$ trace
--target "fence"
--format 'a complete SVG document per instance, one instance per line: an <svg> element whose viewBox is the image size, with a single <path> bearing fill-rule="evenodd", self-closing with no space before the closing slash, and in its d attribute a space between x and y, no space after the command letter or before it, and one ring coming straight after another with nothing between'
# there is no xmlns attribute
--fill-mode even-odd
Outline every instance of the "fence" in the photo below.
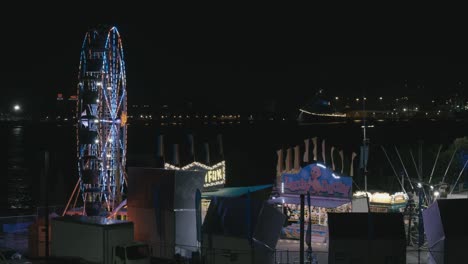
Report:
<svg viewBox="0 0 468 264"><path fill-rule="evenodd" d="M175 263L194 264L231 263L260 263L283 264L296 264L300 263L300 252L297 247L290 250L281 250L267 251L247 249L217 248L206 248L194 246L171 244L173 245L154 243L150 245L152 254L157 263ZM407 247L405 259L403 263L412 264L424 264L428 263L429 254L433 254L437 252L429 251L426 247L419 250L415 247ZM325 248L318 249L314 248L312 252L312 262L308 257L307 246L304 253L304 264L324 263L328 263L328 250ZM403 257L388 256L383 263L402 263ZM341 263L361 263L359 258L344 255L340 257L349 261ZM165 256L158 255L161 252L165 252ZM259 257L262 253L264 255Z"/></svg>
<svg viewBox="0 0 468 264"><path fill-rule="evenodd" d="M0 247L12 248L24 255L29 255L30 251L29 239L30 231L30 226L37 221L38 217L39 218L45 217L47 211L45 207L38 207L34 214L25 215L0 217ZM64 206L59 205L49 206L49 215L54 213L58 215L62 214Z"/></svg>
<svg viewBox="0 0 468 264"><path fill-rule="evenodd" d="M197 246L185 245L166 245L154 243L150 245L153 256L162 260L170 260L177 263L215 263L220 259L232 261L246 259L245 263L251 263L259 254L263 254L265 259L272 260L268 263L282 264L289 263L299 263L300 257L300 253L297 246L292 246L290 250L260 251L249 249L237 250L226 248L202 248ZM16 216L0 217L0 247L5 247L12 248L27 256L30 250L29 246L29 227L40 217L46 216L44 206L36 209L36 214ZM406 263L412 264L421 263L427 263L429 252L426 246L419 250L415 247L409 246L406 253ZM328 263L328 252L326 248L317 250L314 245L313 253L319 263ZM64 206L51 206L49 209L49 214L55 213L61 215ZM305 252L304 261L308 264L307 252Z"/></svg>
<svg viewBox="0 0 468 264"><path fill-rule="evenodd" d="M0 247L12 248L25 255L28 251L28 234L29 226L34 223L36 219L36 215L24 215L22 216L18 216L0 217Z"/></svg>
<svg viewBox="0 0 468 264"><path fill-rule="evenodd" d="M274 258L274 262L272 263L279 264L300 263L300 251L298 250L276 250L275 253ZM316 262L314 263L328 263L328 253L327 251L319 250L313 250L310 255L305 248L304 257L304 263L309 264Z"/></svg>

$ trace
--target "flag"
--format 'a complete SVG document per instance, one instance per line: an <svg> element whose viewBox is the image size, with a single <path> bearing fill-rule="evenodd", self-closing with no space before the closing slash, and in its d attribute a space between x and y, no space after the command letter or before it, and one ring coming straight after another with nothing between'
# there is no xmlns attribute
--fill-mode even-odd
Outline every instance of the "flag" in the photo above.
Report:
<svg viewBox="0 0 468 264"><path fill-rule="evenodd" d="M305 139L304 141L305 145L305 151L303 157L303 162L307 164L309 163L309 139Z"/></svg>
<svg viewBox="0 0 468 264"><path fill-rule="evenodd" d="M195 151L194 138L192 134L189 134L188 137L189 147L190 155L193 159L195 162Z"/></svg>
<svg viewBox="0 0 468 264"><path fill-rule="evenodd" d="M344 154L342 149L341 151L340 149L339 154L341 158L341 174L343 174L344 170Z"/></svg>
<svg viewBox="0 0 468 264"><path fill-rule="evenodd" d="M352 154L350 168L350 176L353 176L353 171L354 171L353 169L354 165L353 167L353 162L355 158L357 155L354 151Z"/></svg>
<svg viewBox="0 0 468 264"><path fill-rule="evenodd" d="M335 149L333 145L331 148L331 158L332 166L332 170L335 171L334 157L333 153L334 155L334 149Z"/></svg>
<svg viewBox="0 0 468 264"><path fill-rule="evenodd" d="M278 158L277 163L277 176L280 176L282 174L283 170L283 149L279 149L278 151L277 149L277 154Z"/></svg>
<svg viewBox="0 0 468 264"><path fill-rule="evenodd" d="M179 156L179 151L178 146L179 148L178 144L173 144L173 161L172 159L173 165L180 165Z"/></svg>
<svg viewBox="0 0 468 264"><path fill-rule="evenodd" d="M322 155L323 163L326 164L326 160L325 151L326 151L325 144L325 138L322 142Z"/></svg>
<svg viewBox="0 0 468 264"><path fill-rule="evenodd" d="M206 165L210 165L210 156L209 145L206 141L204 144L205 154L205 159Z"/></svg>
<svg viewBox="0 0 468 264"><path fill-rule="evenodd" d="M300 170L300 157L299 159L300 151L300 146L298 145L297 144L294 148L294 169L296 170Z"/></svg>
<svg viewBox="0 0 468 264"><path fill-rule="evenodd" d="M313 154L314 157L313 160L316 161L318 160L317 155L317 137L313 137L315 138L312 138L312 141L314 145Z"/></svg>
<svg viewBox="0 0 468 264"><path fill-rule="evenodd" d="M285 171L290 171L292 168L292 150L293 149L289 148L287 150L286 156L285 167Z"/></svg>
<svg viewBox="0 0 468 264"><path fill-rule="evenodd" d="M369 148L368 146L361 146L360 149L360 159L359 168L364 169L362 168L367 167L368 156Z"/></svg>
<svg viewBox="0 0 468 264"><path fill-rule="evenodd" d="M224 151L223 144L222 135L220 134L218 134L217 137L219 152L220 157L223 159L224 159Z"/></svg>
<svg viewBox="0 0 468 264"><path fill-rule="evenodd" d="M164 142L163 144L164 137L163 135L159 135L157 141L157 157L164 157Z"/></svg>

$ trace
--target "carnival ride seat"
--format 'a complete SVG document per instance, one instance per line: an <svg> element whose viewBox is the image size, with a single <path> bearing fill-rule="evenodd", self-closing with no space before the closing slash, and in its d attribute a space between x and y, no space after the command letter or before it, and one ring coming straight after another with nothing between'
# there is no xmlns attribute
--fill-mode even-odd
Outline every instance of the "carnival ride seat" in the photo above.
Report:
<svg viewBox="0 0 468 264"><path fill-rule="evenodd" d="M85 104L91 104L96 103L96 101L98 98L98 92L97 90L85 89L84 90L82 93L82 97L84 105Z"/></svg>
<svg viewBox="0 0 468 264"><path fill-rule="evenodd" d="M86 66L87 66L86 70L90 72L101 72L104 64L103 58L91 58L93 59L88 59L87 62Z"/></svg>
<svg viewBox="0 0 468 264"><path fill-rule="evenodd" d="M101 202L99 201L90 201L92 202L87 201L86 203L85 201L85 211L87 216L96 216L100 215L101 211Z"/></svg>
<svg viewBox="0 0 468 264"><path fill-rule="evenodd" d="M79 131L79 140L80 144L95 144L96 138L97 140L98 135L97 131L93 131L86 128L80 128Z"/></svg>
<svg viewBox="0 0 468 264"><path fill-rule="evenodd" d="M102 192L101 188L94 186L92 187L86 188L84 191L84 192L89 193L102 193Z"/></svg>
<svg viewBox="0 0 468 264"><path fill-rule="evenodd" d="M83 184L98 184L99 178L99 170L90 168L91 169L83 169L82 172L82 180Z"/></svg>

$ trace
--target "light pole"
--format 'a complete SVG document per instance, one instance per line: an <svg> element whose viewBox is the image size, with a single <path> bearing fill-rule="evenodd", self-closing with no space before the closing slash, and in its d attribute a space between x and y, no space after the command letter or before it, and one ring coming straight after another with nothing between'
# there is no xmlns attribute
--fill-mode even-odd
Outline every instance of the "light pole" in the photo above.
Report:
<svg viewBox="0 0 468 264"><path fill-rule="evenodd" d="M362 125L363 131L363 144L361 152L361 158L363 159L362 163L364 175L364 187L366 194L367 192L367 173L368 175L367 165L369 149L369 139L367 136L366 128L369 127L373 127L373 124L372 126L368 126L367 127L365 118L364 116L363 123L363 127Z"/></svg>
<svg viewBox="0 0 468 264"><path fill-rule="evenodd" d="M366 129L367 125L366 124L366 118L367 114L365 109L365 105L366 97L363 97L362 103L363 107L363 127L362 125L363 131L363 139L362 156L361 156L364 160L363 159L364 181L364 187L366 194L367 192L367 172L368 174L367 167L367 163L368 147L368 143L369 139L367 138Z"/></svg>
<svg viewBox="0 0 468 264"><path fill-rule="evenodd" d="M417 184L418 190L418 198L419 196L418 203L418 249L418 263L420 263L420 258L421 248L423 244L424 239L423 234L423 223L422 210L423 190L423 185L420 183Z"/></svg>
<svg viewBox="0 0 468 264"><path fill-rule="evenodd" d="M307 259L308 263L313 264L318 264L317 256L313 253L312 246L312 228L313 226L312 221L311 202L310 192L308 190L307 192L307 196L308 214L308 227L306 235L306 243L308 247L307 250Z"/></svg>
<svg viewBox="0 0 468 264"><path fill-rule="evenodd" d="M300 236L300 264L304 264L304 215L305 207L304 209L305 203L304 204L305 196L304 194L300 194Z"/></svg>

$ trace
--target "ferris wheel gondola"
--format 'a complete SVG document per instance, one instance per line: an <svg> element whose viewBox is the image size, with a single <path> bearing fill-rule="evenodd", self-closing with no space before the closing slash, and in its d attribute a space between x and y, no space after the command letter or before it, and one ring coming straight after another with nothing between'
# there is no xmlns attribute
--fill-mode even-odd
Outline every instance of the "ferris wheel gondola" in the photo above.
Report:
<svg viewBox="0 0 468 264"><path fill-rule="evenodd" d="M78 77L79 81L77 89L78 98L77 109L77 152L81 194L84 202L84 209L87 215L94 215L101 214L101 210L104 209L109 212L120 203L126 179L125 169L126 159L126 131L127 109L126 81L124 55L121 37L116 27L102 27L86 32L81 51L79 72Z"/></svg>

